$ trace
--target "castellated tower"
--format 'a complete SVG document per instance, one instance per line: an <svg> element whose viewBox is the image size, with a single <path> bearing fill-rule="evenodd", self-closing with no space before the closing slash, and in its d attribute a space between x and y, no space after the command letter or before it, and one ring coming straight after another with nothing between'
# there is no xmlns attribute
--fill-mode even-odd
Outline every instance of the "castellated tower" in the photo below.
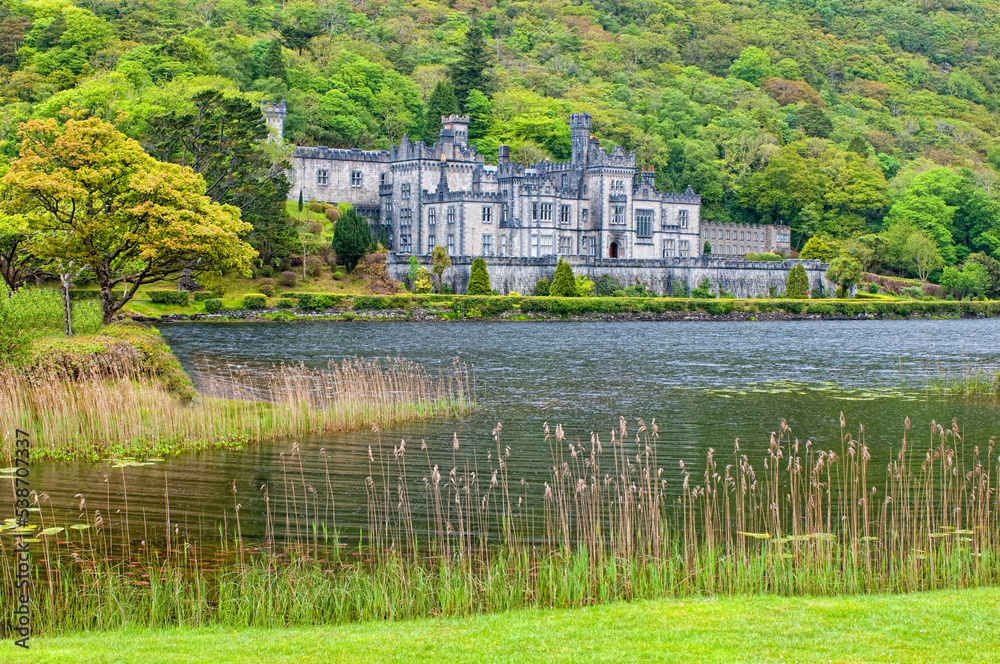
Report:
<svg viewBox="0 0 1000 664"><path fill-rule="evenodd" d="M586 160L586 153L588 146L591 128L591 115L584 113L574 113L570 115L571 143L572 153L571 162L573 170L577 170L584 167Z"/></svg>
<svg viewBox="0 0 1000 664"><path fill-rule="evenodd" d="M285 118L287 114L286 101L284 99L279 103L262 103L261 107L264 118L269 130L269 135L268 140L275 141L279 141L283 139L283 129Z"/></svg>

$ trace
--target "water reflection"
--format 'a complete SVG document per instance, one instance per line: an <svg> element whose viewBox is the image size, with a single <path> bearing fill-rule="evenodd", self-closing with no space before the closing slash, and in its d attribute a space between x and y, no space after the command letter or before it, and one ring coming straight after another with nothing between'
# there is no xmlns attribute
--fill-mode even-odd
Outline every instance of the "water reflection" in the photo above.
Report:
<svg viewBox="0 0 1000 664"><path fill-rule="evenodd" d="M524 478L535 492L548 477L552 454L542 435L544 423L563 424L568 439L589 441L593 430L605 440L622 415L634 430L635 417L658 422L660 462L675 485L680 459L697 467L711 446L721 466L730 462L735 440L752 453L765 450L770 434L786 418L797 438L811 438L822 447L839 447L841 411L855 434L860 423L877 462L900 440L906 415L914 422L910 440L931 443L930 422L959 420L968 441L980 444L998 432L994 406L926 395L929 380L995 365L1000 320L752 323L412 323L185 324L162 327L162 333L196 381L205 381L207 365L226 364L259 369L283 362L318 367L346 357L404 357L436 369L458 357L474 368L482 409L462 421L412 422L377 434L367 431L309 440L258 446L239 451L214 451L169 458L149 466L113 468L106 464L44 464L33 471L33 481L69 519L80 518L78 493L86 498L85 512L99 509L115 518L127 495L132 520L141 514L155 534L165 520L165 496L169 496L172 524L207 536L218 531L220 519L231 520L238 503L243 533L250 537L264 532L264 486L274 502L295 491L297 511L304 512L303 491L315 490L312 500L336 502L337 528L355 533L367 520L364 480L370 471L369 446L377 460L381 440L388 455L401 438L408 441L409 476L416 488L434 463L449 470L453 463L452 436L458 434L462 458L484 468L497 447L490 431L503 421L503 444L511 447L510 478ZM429 448L417 454L422 440Z"/></svg>

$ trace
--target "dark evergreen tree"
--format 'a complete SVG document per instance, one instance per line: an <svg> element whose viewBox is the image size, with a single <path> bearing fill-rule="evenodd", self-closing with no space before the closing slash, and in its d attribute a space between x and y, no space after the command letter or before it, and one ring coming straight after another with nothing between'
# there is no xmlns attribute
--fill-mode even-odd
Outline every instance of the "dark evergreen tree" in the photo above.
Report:
<svg viewBox="0 0 1000 664"><path fill-rule="evenodd" d="M350 210L341 216L337 223L332 244L333 249L337 256L343 263L348 273L352 271L367 252L372 243L372 235L370 225L367 219L357 214L354 210Z"/></svg>
<svg viewBox="0 0 1000 664"><path fill-rule="evenodd" d="M556 269L552 284L549 293L552 296L565 297L578 297L578 293L574 274L570 265L562 259L560 259Z"/></svg>
<svg viewBox="0 0 1000 664"><path fill-rule="evenodd" d="M260 78L275 78L285 81L287 76L281 43L276 39L271 42L263 57L260 68Z"/></svg>
<svg viewBox="0 0 1000 664"><path fill-rule="evenodd" d="M541 278L536 282L535 291L535 296L549 296L551 283L548 278Z"/></svg>
<svg viewBox="0 0 1000 664"><path fill-rule="evenodd" d="M472 264L469 284L467 290L467 295L491 295L492 291L486 261L482 258L475 258Z"/></svg>
<svg viewBox="0 0 1000 664"><path fill-rule="evenodd" d="M189 104L181 104L149 115L141 141L148 153L160 160L184 164L202 175L206 183L206 194L214 202L230 204L240 208L243 220L253 225L253 229L246 239L258 251L265 262L290 255L295 232L285 208L290 185L285 175L287 164L282 161L274 162L264 147L268 132L260 107L239 97L228 97L218 90L205 90L194 95Z"/></svg>
<svg viewBox="0 0 1000 664"><path fill-rule="evenodd" d="M789 272L786 284L786 297L792 299L804 299L809 297L809 283L807 274L804 268L801 264L796 264Z"/></svg>
<svg viewBox="0 0 1000 664"><path fill-rule="evenodd" d="M441 117L459 113L459 108L454 87L446 79L438 82L428 98L425 113L423 133L423 139L427 144L432 144L438 140L440 133Z"/></svg>
<svg viewBox="0 0 1000 664"><path fill-rule="evenodd" d="M460 109L464 110L466 102L470 91L477 90L485 94L491 90L491 83L487 74L490 63L486 48L484 34L478 22L474 21L466 33L465 40L460 50L459 60L451 68L450 75L453 82Z"/></svg>

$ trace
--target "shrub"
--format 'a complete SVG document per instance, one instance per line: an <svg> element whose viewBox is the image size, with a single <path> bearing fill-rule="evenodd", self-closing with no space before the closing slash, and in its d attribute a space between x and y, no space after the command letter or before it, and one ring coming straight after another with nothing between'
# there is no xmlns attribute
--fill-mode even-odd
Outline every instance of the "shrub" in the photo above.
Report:
<svg viewBox="0 0 1000 664"><path fill-rule="evenodd" d="M711 290L711 285L708 278L703 278L697 287L691 291L691 297L695 299L710 299L715 297L714 293Z"/></svg>
<svg viewBox="0 0 1000 664"><path fill-rule="evenodd" d="M576 274L575 279L576 288L578 296L583 297L590 297L594 291L594 282L588 277Z"/></svg>
<svg viewBox="0 0 1000 664"><path fill-rule="evenodd" d="M750 252L745 255L744 260L751 262L780 262L784 260L779 254L771 252L759 253Z"/></svg>
<svg viewBox="0 0 1000 664"><path fill-rule="evenodd" d="M915 299L921 299L923 296L923 288L919 286L908 286L901 289L902 294Z"/></svg>
<svg viewBox="0 0 1000 664"><path fill-rule="evenodd" d="M868 292L874 294L878 294L880 290L880 288L878 284L874 283L869 283L868 286Z"/></svg>
<svg viewBox="0 0 1000 664"><path fill-rule="evenodd" d="M266 297L261 294L249 294L244 296L243 301L243 308L251 310L266 308Z"/></svg>
<svg viewBox="0 0 1000 664"><path fill-rule="evenodd" d="M274 273L273 267L269 265L265 265L255 270L255 273L259 276L263 277L268 278L272 277Z"/></svg>
<svg viewBox="0 0 1000 664"><path fill-rule="evenodd" d="M535 296L539 296L542 297L550 295L550 282L547 278L543 278L536 281L535 292Z"/></svg>
<svg viewBox="0 0 1000 664"><path fill-rule="evenodd" d="M224 293L217 291L207 290L205 291L199 291L194 293L193 296L194 301L203 301L211 299L218 299L222 297Z"/></svg>
<svg viewBox="0 0 1000 664"><path fill-rule="evenodd" d="M417 274L414 284L414 293L423 294L431 293L433 289L433 284L430 271L423 267L420 267Z"/></svg>
<svg viewBox="0 0 1000 664"><path fill-rule="evenodd" d="M317 221L313 221L308 225L308 229L310 234L318 236L322 234L323 230L323 226L321 222Z"/></svg>
<svg viewBox="0 0 1000 664"><path fill-rule="evenodd" d="M221 310L222 306L222 300L219 298L211 298L204 300L204 306L206 313L213 314L217 313Z"/></svg>
<svg viewBox="0 0 1000 664"><path fill-rule="evenodd" d="M557 266L553 280L549 291L549 295L555 297L575 297L579 296L573 271L570 265L560 258Z"/></svg>
<svg viewBox="0 0 1000 664"><path fill-rule="evenodd" d="M309 256L306 260L306 272L311 277L318 277L321 273L324 262L319 256Z"/></svg>
<svg viewBox="0 0 1000 664"><path fill-rule="evenodd" d="M356 213L352 209L341 216L336 224L332 245L333 249L344 264L349 274L366 254L372 242L371 228L368 220Z"/></svg>
<svg viewBox="0 0 1000 664"><path fill-rule="evenodd" d="M640 298L651 297L651 294L647 293L644 285L638 284L640 285L629 286L621 290L623 291L625 297L638 297Z"/></svg>
<svg viewBox="0 0 1000 664"><path fill-rule="evenodd" d="M281 282L284 286L293 288L297 285L297 281L298 277L297 273L290 271L284 271L281 275Z"/></svg>
<svg viewBox="0 0 1000 664"><path fill-rule="evenodd" d="M601 276L596 285L595 294L599 297L605 297L610 296L616 291L623 290L623 286L620 281L608 274L606 274Z"/></svg>
<svg viewBox="0 0 1000 664"><path fill-rule="evenodd" d="M311 212L318 213L322 213L326 210L327 206L323 203L315 201L309 201L308 207Z"/></svg>
<svg viewBox="0 0 1000 664"><path fill-rule="evenodd" d="M793 299L804 299L808 298L809 292L809 283L807 274L803 266L797 263L789 272L786 284L786 297Z"/></svg>
<svg viewBox="0 0 1000 664"><path fill-rule="evenodd" d="M335 224L338 220L340 216L340 210L335 206L331 206L326 209L324 214L331 223Z"/></svg>
<svg viewBox="0 0 1000 664"><path fill-rule="evenodd" d="M146 292L152 302L160 304L168 304L186 306L189 301L189 292L178 290L152 290Z"/></svg>
<svg viewBox="0 0 1000 664"><path fill-rule="evenodd" d="M806 309L806 313L824 315L831 315L835 312L831 305L822 303L810 303Z"/></svg>
<svg viewBox="0 0 1000 664"><path fill-rule="evenodd" d="M332 277L334 280L341 280L344 276L344 272L340 270L337 270L333 272Z"/></svg>
<svg viewBox="0 0 1000 664"><path fill-rule="evenodd" d="M277 307L283 309L289 309L294 308L295 302L292 298L282 297L277 301Z"/></svg>
<svg viewBox="0 0 1000 664"><path fill-rule="evenodd" d="M620 289L612 292L611 296L617 298L622 298L627 297L627 294L625 290Z"/></svg>
<svg viewBox="0 0 1000 664"><path fill-rule="evenodd" d="M686 298L690 296L691 290L687 280L671 279L671 296L677 298Z"/></svg>
<svg viewBox="0 0 1000 664"><path fill-rule="evenodd" d="M259 284L258 288L258 292L268 297L272 297L275 292L275 288L273 282L269 280L264 280Z"/></svg>
<svg viewBox="0 0 1000 664"><path fill-rule="evenodd" d="M800 253L799 258L804 260L809 259L817 259L825 263L830 261L834 256L835 252L823 239L818 236L813 236L808 240Z"/></svg>
<svg viewBox="0 0 1000 664"><path fill-rule="evenodd" d="M485 260L481 258L475 258L472 264L469 284L467 290L468 295L473 296L490 295L492 291L487 266Z"/></svg>

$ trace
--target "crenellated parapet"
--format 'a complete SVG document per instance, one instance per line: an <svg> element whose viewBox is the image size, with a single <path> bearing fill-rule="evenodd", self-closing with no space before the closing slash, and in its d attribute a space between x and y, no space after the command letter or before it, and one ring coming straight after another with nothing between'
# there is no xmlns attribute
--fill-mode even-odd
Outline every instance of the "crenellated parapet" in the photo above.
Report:
<svg viewBox="0 0 1000 664"><path fill-rule="evenodd" d="M323 146L315 147L298 147L294 149L293 158L298 159L313 159L322 160L382 163L388 163L390 159L390 153L386 151L366 151L358 149L334 149Z"/></svg>

